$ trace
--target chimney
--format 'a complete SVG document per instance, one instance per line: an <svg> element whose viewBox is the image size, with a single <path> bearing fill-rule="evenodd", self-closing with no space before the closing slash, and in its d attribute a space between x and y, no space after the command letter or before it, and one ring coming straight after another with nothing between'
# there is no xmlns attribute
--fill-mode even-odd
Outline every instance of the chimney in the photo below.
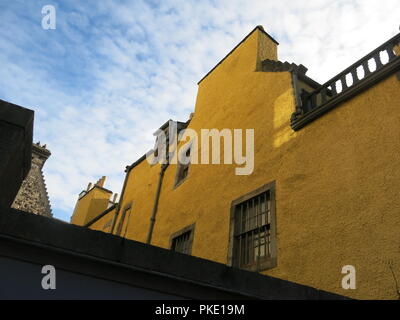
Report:
<svg viewBox="0 0 400 320"><path fill-rule="evenodd" d="M96 186L103 187L104 187L105 182L106 178L106 176L103 176L103 177L99 179L96 183Z"/></svg>
<svg viewBox="0 0 400 320"><path fill-rule="evenodd" d="M112 201L113 203L117 203L116 202L118 195L119 194L115 193Z"/></svg>

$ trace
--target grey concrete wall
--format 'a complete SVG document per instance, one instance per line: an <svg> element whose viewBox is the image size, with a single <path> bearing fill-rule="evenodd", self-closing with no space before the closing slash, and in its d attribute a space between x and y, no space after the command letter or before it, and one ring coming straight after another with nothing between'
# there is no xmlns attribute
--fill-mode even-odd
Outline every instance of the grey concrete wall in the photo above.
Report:
<svg viewBox="0 0 400 320"><path fill-rule="evenodd" d="M33 128L33 121L34 115L33 111L12 104L0 99L0 207L9 208L14 200L23 181L30 170L31 160L31 155Z"/></svg>
<svg viewBox="0 0 400 320"><path fill-rule="evenodd" d="M150 300L159 299L165 300L174 299L182 299L182 297L124 284L93 277L64 270L55 265L55 280L56 288L44 290L42 286L42 280L48 273L42 274L42 265L35 264L27 262L0 256L0 299L152 299Z"/></svg>

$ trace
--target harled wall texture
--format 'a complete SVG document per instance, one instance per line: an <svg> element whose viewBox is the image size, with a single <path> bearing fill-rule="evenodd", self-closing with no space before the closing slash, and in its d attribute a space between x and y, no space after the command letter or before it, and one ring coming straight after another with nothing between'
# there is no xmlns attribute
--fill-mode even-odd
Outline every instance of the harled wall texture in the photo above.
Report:
<svg viewBox="0 0 400 320"><path fill-rule="evenodd" d="M287 72L256 72L259 59L274 59L274 44L258 28L200 83L194 116L189 125L193 129L255 129L255 170L250 176L235 176L235 165L190 165L188 178L178 188L174 188L176 165L170 165L165 174L154 231L152 244L167 248L172 234L189 225L196 223L192 252L193 255L227 264L229 240L230 208L232 201L270 182L276 181L276 198L278 266L265 274L359 299L398 299L395 283L388 264L392 260L395 273L400 280L400 203L399 192L400 170L400 83L395 74L320 118L298 132L294 132L290 126L290 117L295 108L291 74ZM132 212L126 235L130 239L145 241L148 231L160 166L150 166L145 160L130 172L121 208L132 201ZM347 291L341 288L342 268L346 265L353 265L357 271L357 290Z"/></svg>

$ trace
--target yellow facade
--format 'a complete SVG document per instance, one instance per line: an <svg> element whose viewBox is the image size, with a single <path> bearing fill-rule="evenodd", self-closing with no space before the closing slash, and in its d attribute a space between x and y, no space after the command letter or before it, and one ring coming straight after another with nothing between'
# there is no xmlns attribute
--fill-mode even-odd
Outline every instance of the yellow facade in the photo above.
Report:
<svg viewBox="0 0 400 320"><path fill-rule="evenodd" d="M399 193L400 171L400 80L394 73L296 132L292 129L290 119L296 107L294 87L291 72L261 72L261 62L266 59L277 60L277 45L261 28L257 28L200 82L194 115L187 127L199 131L203 129L254 129L255 136L254 155L254 172L247 176L235 176L235 165L190 165L188 176L182 184L175 188L177 165L170 164L164 174L151 244L165 248L171 246L171 235L190 225L195 224L191 255L227 264L230 240L230 213L232 201L268 183L276 182L277 267L262 273L357 299L397 299L396 284L388 262L393 262L393 270L400 280L400 200ZM124 231L121 236L146 243L161 169L159 164L152 166L144 159L128 170L125 186L118 206L91 225L92 229L109 232L104 226L115 220L113 233L120 223ZM357 290L343 290L342 285L342 266L353 265L357 272ZM129 213L121 224L123 208L129 208ZM92 219L94 214L91 210L85 221ZM81 209L81 216L86 216L85 210Z"/></svg>
<svg viewBox="0 0 400 320"><path fill-rule="evenodd" d="M116 211L116 209L114 208L105 215L101 217L90 225L91 230L92 229L101 231L109 233L111 232L113 224Z"/></svg>
<svg viewBox="0 0 400 320"><path fill-rule="evenodd" d="M113 203L110 199L113 193L111 191L104 188L103 187L105 181L105 177L102 177L92 188L91 183L87 190L83 191L80 195L75 207L74 211L71 217L71 223L80 226L84 226L90 222L97 217L101 213L108 209Z"/></svg>

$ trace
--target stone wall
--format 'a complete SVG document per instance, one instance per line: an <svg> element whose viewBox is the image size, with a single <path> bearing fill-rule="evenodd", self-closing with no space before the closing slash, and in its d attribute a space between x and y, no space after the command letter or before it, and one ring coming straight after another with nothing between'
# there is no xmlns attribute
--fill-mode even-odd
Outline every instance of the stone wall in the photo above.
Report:
<svg viewBox="0 0 400 320"><path fill-rule="evenodd" d="M33 145L32 150L32 158L31 169L26 179L24 180L16 198L12 206L13 208L32 213L45 216L52 217L52 214L44 177L42 169L44 164L51 154L49 150L46 149L46 145L42 146L38 143Z"/></svg>

